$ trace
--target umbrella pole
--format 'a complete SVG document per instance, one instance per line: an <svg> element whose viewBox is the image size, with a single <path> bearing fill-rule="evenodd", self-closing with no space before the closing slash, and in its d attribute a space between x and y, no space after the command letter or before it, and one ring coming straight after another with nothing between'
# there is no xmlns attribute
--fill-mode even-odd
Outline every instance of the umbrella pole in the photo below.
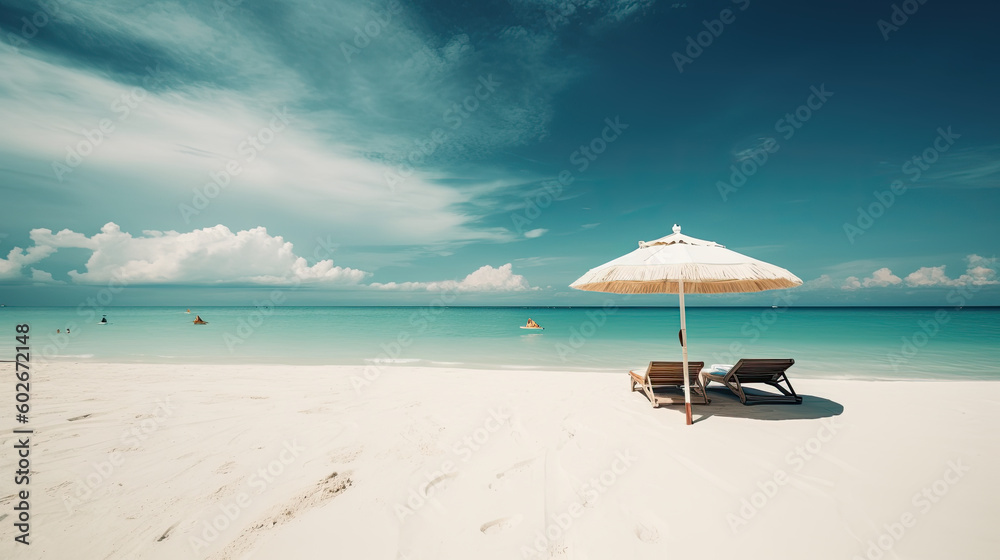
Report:
<svg viewBox="0 0 1000 560"><path fill-rule="evenodd" d="M684 393L686 413L686 425L693 425L690 396L689 373L688 355L686 341L686 322L684 296L684 288L683 279L679 279L679 299L681 330L681 338L684 382Z"/></svg>

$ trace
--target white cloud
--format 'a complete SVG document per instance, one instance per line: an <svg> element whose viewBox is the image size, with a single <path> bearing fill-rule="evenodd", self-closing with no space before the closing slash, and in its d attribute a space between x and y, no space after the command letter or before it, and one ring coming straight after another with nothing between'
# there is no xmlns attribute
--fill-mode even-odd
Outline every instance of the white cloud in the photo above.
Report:
<svg viewBox="0 0 1000 560"><path fill-rule="evenodd" d="M885 287L894 285L898 285L902 283L902 279L892 273L889 268L883 267L883 268L876 270L871 277L865 279L861 284L865 287Z"/></svg>
<svg viewBox="0 0 1000 560"><path fill-rule="evenodd" d="M542 228L537 228L524 232L524 236L527 238L537 238L543 235L550 230Z"/></svg>
<svg viewBox="0 0 1000 560"><path fill-rule="evenodd" d="M0 257L0 279L16 279L22 277L22 271L23 267L33 264L45 258L53 253L54 249L48 246L38 246L36 245L25 250L19 247L13 248L8 254L6 259Z"/></svg>
<svg viewBox="0 0 1000 560"><path fill-rule="evenodd" d="M89 238L84 234L65 229L53 234L51 230L43 228L40 228L30 231L30 237L36 246L44 246L54 248L80 248L94 250L98 249L98 243L95 239ZM105 228L114 224L108 223Z"/></svg>
<svg viewBox="0 0 1000 560"><path fill-rule="evenodd" d="M56 280L52 277L51 273L37 269L31 268L32 277L31 277L33 282L37 283L50 284L64 284L65 282Z"/></svg>
<svg viewBox="0 0 1000 560"><path fill-rule="evenodd" d="M908 286L915 287L942 286L963 286L974 285L979 286L1000 284L996 270L997 258L987 258L973 254L966 257L967 269L965 273L954 279L949 278L946 273L944 265L936 267L923 267L907 276L905 281Z"/></svg>
<svg viewBox="0 0 1000 560"><path fill-rule="evenodd" d="M174 231L145 231L138 237L122 231L117 224L109 223L91 237L67 229L54 234L48 229L33 229L30 235L35 244L26 255L44 255L40 258L26 257L17 249L11 253L18 265L30 264L62 248L84 248L92 251L84 272L70 271L69 276L77 283L105 283L113 280L130 284L160 284L164 283L207 284L243 283L273 285L284 285L302 282L335 285L354 285L370 274L360 270L335 266L332 260L322 260L311 266L293 251L293 245L279 236L270 236L263 226L235 233L222 225L181 233ZM51 274L32 269L33 280L52 281Z"/></svg>
<svg viewBox="0 0 1000 560"><path fill-rule="evenodd" d="M845 279L845 282L841 289L848 290L853 290L861 288L862 284L857 277L852 276Z"/></svg>
<svg viewBox="0 0 1000 560"><path fill-rule="evenodd" d="M998 260L996 257L988 258L973 254L967 257L967 272L957 279L963 285L985 285L1000 284L1000 280L997 279L997 272Z"/></svg>
<svg viewBox="0 0 1000 560"><path fill-rule="evenodd" d="M952 285L952 280L948 278L945 272L945 265L935 267L923 267L908 275L905 280L907 285L913 287L927 286L948 285Z"/></svg>
<svg viewBox="0 0 1000 560"><path fill-rule="evenodd" d="M147 230L135 237L112 222L102 227L100 232L91 236L65 229L55 233L42 227L29 232L34 246L27 249L15 248L6 259L0 259L0 279L25 279L24 269L62 249L74 248L92 251L83 271L73 270L67 274L75 284L95 284L117 282L131 285L154 284L216 285L222 284L283 285L310 283L321 286L343 286L366 287L360 283L371 274L362 270L337 266L329 259L309 265L306 259L296 254L293 245L279 236L271 236L263 226L235 232L222 225L185 232ZM499 267L483 266L462 279L431 282L371 283L370 287L384 290L482 292L513 292L535 290L522 275L513 273L511 263ZM54 279L51 273L30 267L30 279L37 283L65 283Z"/></svg>
<svg viewBox="0 0 1000 560"><path fill-rule="evenodd" d="M370 287L386 290L422 291L493 292L506 292L534 290L522 275L512 274L512 264L508 263L497 268L487 265L483 266L460 281L450 280L433 282L371 283Z"/></svg>
<svg viewBox="0 0 1000 560"><path fill-rule="evenodd" d="M844 290L855 290L863 288L882 287L896 286L902 284L902 279L892 273L889 268L884 267L877 270L869 277L862 280L855 276L851 276L845 279L844 283L840 288ZM834 285L833 280L827 275L823 275L817 281L822 279L830 288ZM817 283L811 287L820 287L819 282L813 281Z"/></svg>
<svg viewBox="0 0 1000 560"><path fill-rule="evenodd" d="M855 276L846 278L841 288L845 290L854 290L864 288L899 286L905 285L909 287L962 286L975 285L979 286L1000 284L997 273L997 258L987 258L972 254L966 257L967 266L966 272L957 278L951 278L946 275L946 265L931 267L922 267L902 278L893 274L889 268L885 267L878 269L869 277L862 280ZM829 275L824 275L815 281L808 281L805 285L817 288L827 286L831 281ZM822 284L818 281L822 279L829 281Z"/></svg>
<svg viewBox="0 0 1000 560"><path fill-rule="evenodd" d="M828 289L837 287L835 282L829 274L824 274L815 279L804 282L800 289Z"/></svg>

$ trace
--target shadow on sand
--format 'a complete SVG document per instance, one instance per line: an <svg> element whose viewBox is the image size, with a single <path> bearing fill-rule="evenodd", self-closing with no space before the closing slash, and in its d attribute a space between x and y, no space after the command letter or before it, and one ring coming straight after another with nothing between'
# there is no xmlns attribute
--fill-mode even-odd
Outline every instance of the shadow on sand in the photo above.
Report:
<svg viewBox="0 0 1000 560"><path fill-rule="evenodd" d="M711 403L707 405L696 404L692 406L694 424L706 420L714 416L766 420L819 419L839 415L843 412L844 408L840 403L818 396L802 395L803 399L802 404L763 404L743 405L737 396L726 388L708 388L707 393ZM683 407L669 406L683 413ZM748 394L754 390L747 390Z"/></svg>

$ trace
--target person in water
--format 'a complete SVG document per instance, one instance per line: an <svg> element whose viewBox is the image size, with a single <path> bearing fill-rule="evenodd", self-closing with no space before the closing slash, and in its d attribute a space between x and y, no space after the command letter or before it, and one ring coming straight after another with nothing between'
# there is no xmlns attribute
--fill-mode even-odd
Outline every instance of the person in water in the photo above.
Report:
<svg viewBox="0 0 1000 560"><path fill-rule="evenodd" d="M526 326L532 328L539 328L539 325L530 318L529 318Z"/></svg>
<svg viewBox="0 0 1000 560"><path fill-rule="evenodd" d="M99 322L103 323L107 323L107 321L106 317L102 317L101 321Z"/></svg>
<svg viewBox="0 0 1000 560"><path fill-rule="evenodd" d="M200 318L200 315L196 315L196 319L193 322L196 324L208 324Z"/></svg>

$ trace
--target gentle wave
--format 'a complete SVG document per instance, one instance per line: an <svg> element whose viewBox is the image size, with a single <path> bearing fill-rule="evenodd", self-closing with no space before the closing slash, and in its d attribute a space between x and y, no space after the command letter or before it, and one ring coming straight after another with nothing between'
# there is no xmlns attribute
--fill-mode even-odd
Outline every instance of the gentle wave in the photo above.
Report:
<svg viewBox="0 0 1000 560"><path fill-rule="evenodd" d="M417 358L370 358L363 360L367 363L378 364L393 364L416 363L420 362L425 361Z"/></svg>

